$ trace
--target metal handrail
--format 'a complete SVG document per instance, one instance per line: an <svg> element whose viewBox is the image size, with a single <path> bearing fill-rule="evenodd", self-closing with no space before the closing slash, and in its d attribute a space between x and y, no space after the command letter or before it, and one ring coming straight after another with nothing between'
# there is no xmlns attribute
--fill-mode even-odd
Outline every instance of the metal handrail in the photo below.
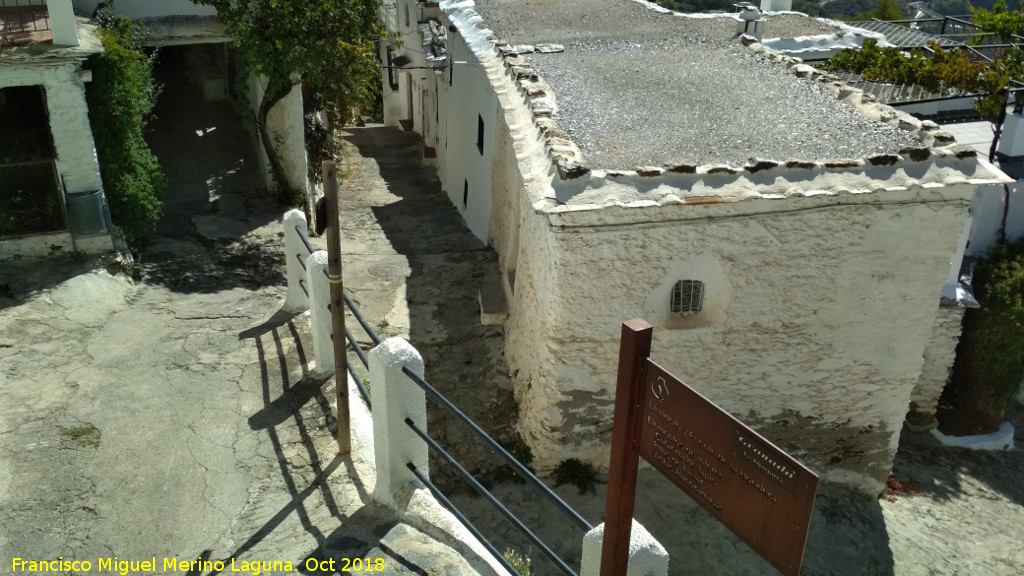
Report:
<svg viewBox="0 0 1024 576"><path fill-rule="evenodd" d="M406 463L408 468L453 515L480 541L502 566L511 574L518 574L517 570L504 558L482 534L458 509L444 494L444 493L431 482L411 463Z"/></svg>
<svg viewBox="0 0 1024 576"><path fill-rule="evenodd" d="M361 314L358 309L348 295L343 293L343 299L345 304L350 310L355 318L359 323L370 338L374 345L380 344L381 340L380 338Z"/></svg>
<svg viewBox="0 0 1024 576"><path fill-rule="evenodd" d="M302 241L306 248L309 254L313 254L314 250L312 246L306 237L306 232L302 231L300 225L295 225L295 229L298 237Z"/></svg>
<svg viewBox="0 0 1024 576"><path fill-rule="evenodd" d="M365 368L369 370L368 362L368 358L361 348L357 343L354 337L346 326L345 331L346 338L353 346L353 350Z"/></svg>
<svg viewBox="0 0 1024 576"><path fill-rule="evenodd" d="M361 379L353 369L351 365L347 365L347 370L368 408L372 410L372 405L369 392L362 383ZM376 345L380 340L365 321L348 296L343 293L344 299L349 308ZM364 367L368 369L368 360L352 334L346 328L345 333L346 339L352 346ZM300 224L294 226L296 234L307 250L307 256L313 253L314 249L308 240ZM300 253L295 253L294 255L303 269L307 270L306 264ZM303 279L299 279L299 286L308 298L309 292ZM329 279L329 272L325 268L322 273ZM331 334L332 340L335 335ZM330 303L327 310L331 308Z"/></svg>
<svg viewBox="0 0 1024 576"><path fill-rule="evenodd" d="M402 370L405 374L443 407L459 419L505 461L514 471L540 491L557 507L579 526L588 532L594 527L566 503L549 487L526 468L474 422L432 386L406 366Z"/></svg>
<svg viewBox="0 0 1024 576"><path fill-rule="evenodd" d="M549 558L561 571L569 576L579 576L576 572L570 567L520 520L478 481L446 451L435 441L417 427L410 418L405 418L404 422L415 433L432 449L454 468L457 473L469 482L471 486L493 506Z"/></svg>

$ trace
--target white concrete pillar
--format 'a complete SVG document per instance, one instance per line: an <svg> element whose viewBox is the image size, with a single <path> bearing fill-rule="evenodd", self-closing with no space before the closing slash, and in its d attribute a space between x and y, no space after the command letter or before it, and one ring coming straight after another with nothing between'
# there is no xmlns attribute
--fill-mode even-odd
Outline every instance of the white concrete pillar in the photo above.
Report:
<svg viewBox="0 0 1024 576"><path fill-rule="evenodd" d="M307 234L307 223L304 213L300 210L294 209L287 212L283 218L284 243L286 262L287 292L282 309L288 312L297 313L309 308L309 299L299 283L306 281L306 272L302 265L308 258L307 250L298 233ZM297 225L300 232L296 232Z"/></svg>
<svg viewBox="0 0 1024 576"><path fill-rule="evenodd" d="M330 289L328 280L324 273L329 267L327 251L319 250L309 255L306 261L306 286L309 293L309 305L314 364L310 371L315 377L325 377L334 373L335 366L333 341L331 337L332 325L332 317L328 306L330 302ZM342 333L338 338L345 338Z"/></svg>
<svg viewBox="0 0 1024 576"><path fill-rule="evenodd" d="M669 555L662 545L639 523L634 518L632 523L628 562L626 576L668 576ZM604 533L603 523L584 535L580 576L600 576L600 567Z"/></svg>
<svg viewBox="0 0 1024 576"><path fill-rule="evenodd" d="M424 391L401 370L407 366L421 378L424 373L423 361L418 351L403 339L395 337L384 341L369 352L373 432L375 447L376 481L373 496L379 503L395 508L394 495L401 489L411 483L418 483L416 478L408 468L406 463L412 463L422 475L429 478L428 465L428 446L407 425L404 420L409 417L421 431L426 432L426 408Z"/></svg>
<svg viewBox="0 0 1024 576"><path fill-rule="evenodd" d="M761 12L776 11L774 12L783 11L792 11L792 0L761 0L760 5Z"/></svg>
<svg viewBox="0 0 1024 576"><path fill-rule="evenodd" d="M72 0L47 0L47 6L52 34L53 46L78 46L80 43L77 28L77 22L73 11Z"/></svg>
<svg viewBox="0 0 1024 576"><path fill-rule="evenodd" d="M997 148L997 152L1009 157L1017 157L1024 156L1024 115L1014 114L1007 114Z"/></svg>

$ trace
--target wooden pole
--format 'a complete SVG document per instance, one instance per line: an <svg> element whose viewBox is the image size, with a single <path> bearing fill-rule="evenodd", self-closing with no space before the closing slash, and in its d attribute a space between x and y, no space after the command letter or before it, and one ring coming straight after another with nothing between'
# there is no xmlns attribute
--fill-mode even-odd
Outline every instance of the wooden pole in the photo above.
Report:
<svg viewBox="0 0 1024 576"><path fill-rule="evenodd" d="M643 320L635 319L623 323L621 331L620 352L613 423L613 430L600 571L601 576L626 576L639 460L639 415L644 396L643 380L645 361L650 356L653 328Z"/></svg>
<svg viewBox="0 0 1024 576"><path fill-rule="evenodd" d="M343 301L343 287L338 185L336 165L334 161L329 160L322 163L322 174L324 186L327 217L327 232L330 297L335 370L337 414L337 438L340 454L347 454L351 452L351 439L348 388L347 359L345 329L345 317Z"/></svg>

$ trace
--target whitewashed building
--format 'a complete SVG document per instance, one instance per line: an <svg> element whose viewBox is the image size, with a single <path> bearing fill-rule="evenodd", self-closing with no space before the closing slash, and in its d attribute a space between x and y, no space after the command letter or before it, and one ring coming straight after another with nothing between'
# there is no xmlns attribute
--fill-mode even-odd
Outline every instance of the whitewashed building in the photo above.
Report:
<svg viewBox="0 0 1024 576"><path fill-rule="evenodd" d="M61 0L18 0L4 3L0 10L0 258L47 254L58 250L96 252L112 249L112 244L98 163L87 111L85 84L91 77L82 65L89 56L102 50L94 29L75 16L70 2Z"/></svg>
<svg viewBox="0 0 1024 576"><path fill-rule="evenodd" d="M188 80L201 88L202 97L207 100L219 100L231 97L233 91L242 90L241 99L253 106L262 100L264 82L253 76L247 75L238 80L238 57L231 48L229 39L214 7L196 4L189 0L118 0L114 5L117 15L125 16L144 25L147 33L146 43L168 53L183 70ZM272 109L268 117L268 130L277 145L288 186L294 189L306 189L307 185L302 94L297 84L290 93ZM266 177L268 186L276 185L270 177L269 162L261 144L256 149L261 171ZM84 14L92 14L103 0L74 0L75 9ZM253 137L258 143L259 135L254 133Z"/></svg>
<svg viewBox="0 0 1024 576"><path fill-rule="evenodd" d="M654 359L826 477L875 495L885 484L912 398L926 421L943 385L959 331L959 316L938 314L943 286L956 282L970 224L968 208L980 185L1007 181L1006 176L932 124L898 112L796 60L736 34L745 24L731 15L683 17L635 0L496 0L429 2L398 0L381 11L393 39L383 43L385 123L418 132L425 139L424 161L435 162L444 188L474 234L496 249L505 276L507 356L520 408L520 430L542 472L573 456L606 468L620 325L637 316L654 325ZM763 38L835 34L832 24L794 14L768 14L761 23Z"/></svg>
<svg viewBox="0 0 1024 576"><path fill-rule="evenodd" d="M45 211L45 218L38 217L16 233L8 233L0 222L0 258L43 255L59 250L95 253L113 249L113 238L85 98L85 83L92 79L86 63L89 56L103 51L94 26L88 23L101 2L97 0L5 0L0 7L0 95L11 108L39 110L41 115L33 124L41 127L48 122L40 152L29 152L13 138L3 137L16 151L0 151L0 195L18 198L12 208L0 203L0 213L17 214ZM233 90L242 90L246 102L259 102L263 95L260 79L247 75L239 82L237 59L214 8L184 0L118 0L115 13L146 25L147 44L158 48L183 71L180 76L199 87L204 100L229 99ZM268 127L277 144L289 187L299 190L307 187L302 96L298 86L269 112ZM254 146L268 185L273 185L263 147ZM164 86L165 98L174 93L174 86ZM39 187L39 192L24 193L25 186ZM31 198L31 206L23 208L21 197Z"/></svg>

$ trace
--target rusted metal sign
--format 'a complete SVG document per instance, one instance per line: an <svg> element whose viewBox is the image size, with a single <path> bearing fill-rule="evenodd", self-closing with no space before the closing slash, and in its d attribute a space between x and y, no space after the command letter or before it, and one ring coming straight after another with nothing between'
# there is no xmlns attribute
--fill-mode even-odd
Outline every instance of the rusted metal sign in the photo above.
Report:
<svg viewBox="0 0 1024 576"><path fill-rule="evenodd" d="M640 419L639 454L786 576L799 574L818 482L818 476L737 419L711 402L647 358L644 401L639 411Z"/></svg>
<svg viewBox="0 0 1024 576"><path fill-rule="evenodd" d="M650 360L652 327L640 319L623 323L605 521L605 537L600 574L616 576L625 575L639 456L643 457L785 576L799 576L818 480L814 473L747 426Z"/></svg>

